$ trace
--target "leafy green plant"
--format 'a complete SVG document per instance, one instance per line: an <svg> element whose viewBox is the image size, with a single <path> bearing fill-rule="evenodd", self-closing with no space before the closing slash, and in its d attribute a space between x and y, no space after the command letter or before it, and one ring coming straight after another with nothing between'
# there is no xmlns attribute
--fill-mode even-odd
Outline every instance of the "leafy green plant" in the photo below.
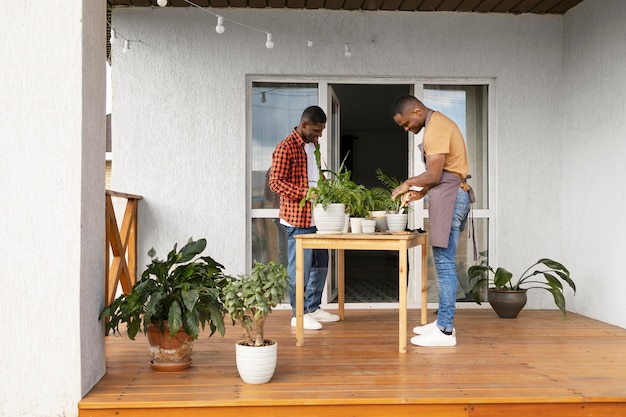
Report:
<svg viewBox="0 0 626 417"><path fill-rule="evenodd" d="M346 159L345 157L340 166L340 170L336 172L326 169L320 169L320 173L317 185L309 188L305 196L300 203L300 207L303 208L308 200L312 205L321 204L325 210L331 203L342 203L347 204L349 199L349 195L355 185L351 178L351 172L345 169L345 163Z"/></svg>
<svg viewBox="0 0 626 417"><path fill-rule="evenodd" d="M231 318L234 324L238 324L243 328L246 339L245 341L248 346L261 346L265 345L264 326L267 317L277 305L281 302L289 287L289 277L286 268L278 262L259 263L256 260L250 274L236 277L224 276L224 283L221 289L221 297L226 312Z"/></svg>
<svg viewBox="0 0 626 417"><path fill-rule="evenodd" d="M470 282L475 281L472 286L471 291L474 301L480 305L480 292L485 286L500 291L512 291L526 289L544 289L552 294L555 304L566 317L566 303L563 291L563 283L567 284L575 293L576 287L567 268L560 263L548 258L540 259L529 267L517 279L513 279L513 274L501 266L496 269L488 265L487 252L481 252L480 263L467 268Z"/></svg>
<svg viewBox="0 0 626 417"><path fill-rule="evenodd" d="M374 193L380 198L376 199L380 201L380 207L386 207L379 210L386 210L395 213L407 213L410 209L410 205L404 206L402 205L401 196L398 196L394 199L392 199L392 193L402 182L395 177L391 177L387 175L379 168L376 169L377 178L386 188L382 188L378 187L374 189ZM382 199L386 196L387 198L387 204L383 203Z"/></svg>
<svg viewBox="0 0 626 417"><path fill-rule="evenodd" d="M363 185L359 185L353 182L346 185L349 187L346 191L345 196L346 212L350 214L353 217L367 218L371 216L371 211L373 211L374 201L372 191Z"/></svg>
<svg viewBox="0 0 626 417"><path fill-rule="evenodd" d="M195 241L191 239L178 252L176 243L165 260L158 259L153 248L147 253L152 259L129 294L122 294L110 305L105 307L100 314L100 319L106 319L106 332L112 331L119 334L119 325L126 322L128 337L133 340L141 328L145 334L149 323L164 330L166 320L170 328L170 336L173 337L182 326L185 332L197 339L201 328L209 324L212 336L217 330L223 337L225 331L219 284L223 278L222 265L209 256L197 257L206 247L206 238Z"/></svg>

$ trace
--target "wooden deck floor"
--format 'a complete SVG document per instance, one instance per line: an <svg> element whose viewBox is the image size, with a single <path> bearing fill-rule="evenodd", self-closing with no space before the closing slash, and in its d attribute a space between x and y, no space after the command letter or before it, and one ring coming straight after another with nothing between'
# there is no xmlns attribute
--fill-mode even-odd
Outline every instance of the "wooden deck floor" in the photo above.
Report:
<svg viewBox="0 0 626 417"><path fill-rule="evenodd" d="M347 310L345 322L325 324L323 331L305 331L305 347L295 347L295 332L289 325L289 311L276 310L268 320L267 334L279 342L278 365L273 379L265 385L246 385L239 377L235 365L234 342L240 338L239 329L228 327L226 337L200 338L194 346L193 365L185 371L166 373L153 371L148 364L147 341L110 336L106 338L107 374L79 404L79 416L208 416L366 416L389 417L414 416L471 417L579 416L626 417L626 330L574 314L562 321L558 311L523 311L516 320L500 319L489 309L457 310L456 326L458 345L452 348L423 348L410 345L407 354L398 353L397 310ZM419 310L409 310L409 325L418 325Z"/></svg>

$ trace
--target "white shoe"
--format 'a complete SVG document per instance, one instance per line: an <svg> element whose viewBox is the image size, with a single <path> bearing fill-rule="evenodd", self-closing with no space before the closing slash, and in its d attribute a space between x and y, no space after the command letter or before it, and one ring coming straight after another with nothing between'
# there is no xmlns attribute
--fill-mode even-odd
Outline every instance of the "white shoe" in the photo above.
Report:
<svg viewBox="0 0 626 417"><path fill-rule="evenodd" d="M336 322L340 320L339 316L325 311L320 308L314 312L307 314L311 316L311 317L319 322Z"/></svg>
<svg viewBox="0 0 626 417"><path fill-rule="evenodd" d="M311 316L310 312L309 314L304 314L303 319L303 329L310 330L318 330L322 329L322 324ZM296 317L292 317L291 321L291 325L292 327L296 327Z"/></svg>
<svg viewBox="0 0 626 417"><path fill-rule="evenodd" d="M422 335L430 332L436 329L440 330L437 326L437 321L435 321L425 325L413 327L413 333L418 335ZM455 329L453 327L453 334L455 333Z"/></svg>
<svg viewBox="0 0 626 417"><path fill-rule="evenodd" d="M436 328L438 328L437 325L437 321L432 322L425 325L417 326L413 328L413 333L419 335L427 333Z"/></svg>
<svg viewBox="0 0 626 417"><path fill-rule="evenodd" d="M454 332L450 335L447 335L437 329L437 330L432 331L418 336L412 337L410 341L414 345L426 347L449 347L456 346L456 336Z"/></svg>

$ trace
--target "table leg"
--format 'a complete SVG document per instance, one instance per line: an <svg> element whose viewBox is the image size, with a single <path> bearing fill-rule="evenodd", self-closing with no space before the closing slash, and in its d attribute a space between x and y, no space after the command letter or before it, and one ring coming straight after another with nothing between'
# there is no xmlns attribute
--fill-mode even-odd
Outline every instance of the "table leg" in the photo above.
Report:
<svg viewBox="0 0 626 417"><path fill-rule="evenodd" d="M344 249L338 249L337 252L338 279L338 313L340 320L344 320L344 314L345 292L345 276Z"/></svg>
<svg viewBox="0 0 626 417"><path fill-rule="evenodd" d="M407 353L407 270L408 266L407 251L406 243L400 246L399 253L399 353Z"/></svg>
<svg viewBox="0 0 626 417"><path fill-rule="evenodd" d="M428 287L427 266L428 259L427 246L424 242L421 246L422 251L422 255L421 286L421 324L423 325L427 323L427 312L428 308L427 303L427 291Z"/></svg>
<svg viewBox="0 0 626 417"><path fill-rule="evenodd" d="M304 346L303 318L304 314L304 255L303 243L301 239L296 239L296 293L295 297L296 299L296 346Z"/></svg>

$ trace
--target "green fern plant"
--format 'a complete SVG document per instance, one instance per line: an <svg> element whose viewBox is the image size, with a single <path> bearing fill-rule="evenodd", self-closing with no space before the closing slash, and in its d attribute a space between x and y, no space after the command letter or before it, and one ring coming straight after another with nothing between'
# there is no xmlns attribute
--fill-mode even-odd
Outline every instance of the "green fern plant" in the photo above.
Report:
<svg viewBox="0 0 626 417"><path fill-rule="evenodd" d="M410 205L404 206L402 205L401 196L398 196L394 199L392 199L392 192L403 182L394 177L390 177L383 172L381 168L377 168L376 172L377 178L385 187L385 188L378 187L374 189L374 194L381 198L381 202L380 207L386 207L380 209L397 213L401 212L406 213L410 210ZM387 203L382 203L384 196L386 199Z"/></svg>

